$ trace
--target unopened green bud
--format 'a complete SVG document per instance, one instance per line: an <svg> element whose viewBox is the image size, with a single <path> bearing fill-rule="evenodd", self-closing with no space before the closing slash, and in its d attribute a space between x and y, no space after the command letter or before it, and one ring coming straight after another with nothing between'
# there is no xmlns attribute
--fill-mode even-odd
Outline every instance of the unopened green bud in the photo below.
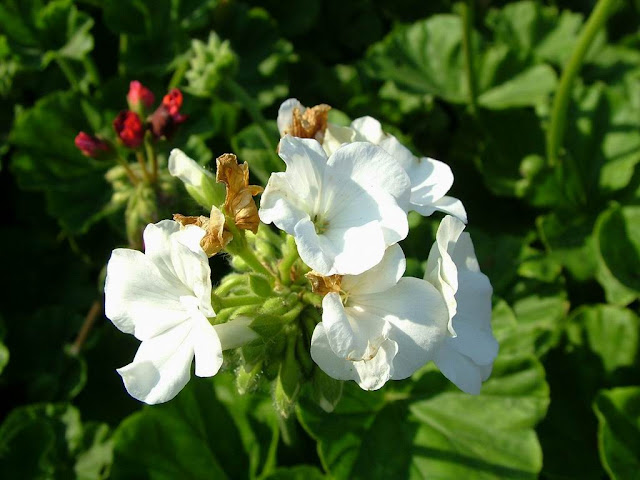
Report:
<svg viewBox="0 0 640 480"><path fill-rule="evenodd" d="M251 274L249 277L249 285L252 292L256 295L267 298L272 296L274 292L272 287L268 280L264 276L256 274Z"/></svg>
<svg viewBox="0 0 640 480"><path fill-rule="evenodd" d="M281 363L278 377L274 391L274 400L276 408L283 417L287 417L290 413L294 406L300 389L302 376L299 365L294 352L295 345L294 341L289 341L287 348L286 358Z"/></svg>
<svg viewBox="0 0 640 480"><path fill-rule="evenodd" d="M247 264L240 256L236 255L235 255L231 257L231 259L230 263L233 269L238 272L248 272L252 270Z"/></svg>
<svg viewBox="0 0 640 480"><path fill-rule="evenodd" d="M190 67L185 76L189 82L188 91L194 95L203 96L208 96L212 95L223 80L228 77L233 77L236 71L238 63L238 58L231 48L230 44L228 40L222 41L215 32L211 32L206 44L199 40L193 40L192 45L190 62Z"/></svg>
<svg viewBox="0 0 640 480"><path fill-rule="evenodd" d="M144 229L149 223L155 223L158 219L157 201L154 189L146 183L141 183L137 185L135 190L129 198L125 213L125 222L128 241L131 246L138 249L142 249L142 233Z"/></svg>
<svg viewBox="0 0 640 480"><path fill-rule="evenodd" d="M259 361L255 366L247 371L244 367L240 367L236 372L236 387L241 395L252 392L256 390L260 382L262 366Z"/></svg>
<svg viewBox="0 0 640 480"><path fill-rule="evenodd" d="M316 403L324 410L329 413L333 411L341 399L344 382L330 377L320 369L315 368L312 384L312 396Z"/></svg>

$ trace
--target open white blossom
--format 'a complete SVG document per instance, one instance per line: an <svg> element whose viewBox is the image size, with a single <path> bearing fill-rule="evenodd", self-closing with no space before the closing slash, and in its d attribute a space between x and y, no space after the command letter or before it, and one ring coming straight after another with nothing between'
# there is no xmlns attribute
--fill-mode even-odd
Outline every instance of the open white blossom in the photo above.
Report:
<svg viewBox="0 0 640 480"><path fill-rule="evenodd" d="M465 223L467 222L467 214L461 201L446 194L452 186L454 178L450 167L443 162L427 157L418 158L412 154L410 150L401 144L396 137L383 131L380 122L373 117L365 116L353 120L350 127L355 133L353 141L365 141L378 145L398 161L411 179L411 187L410 210L414 210L424 216L428 216L438 210L455 216ZM328 131L324 140L327 145L335 145L340 142L344 143L346 136L341 131L339 139L334 139L332 131Z"/></svg>
<svg viewBox="0 0 640 480"><path fill-rule="evenodd" d="M383 260L373 268L360 275L342 277L340 291L326 294L323 300L322 321L315 328L311 343L311 356L321 369L334 378L342 380L355 380L361 388L368 390L380 389L389 379L398 380L406 378L434 358L447 334L447 309L442 297L430 283L416 278L402 278L406 263L402 250L397 244L388 248Z"/></svg>
<svg viewBox="0 0 640 480"><path fill-rule="evenodd" d="M177 222L166 220L147 226L144 232L145 253L129 249L115 249L108 263L105 290L105 314L123 332L132 334L142 342L132 363L117 370L123 379L125 387L131 396L150 405L171 400L186 384L190 378L191 364L195 355L195 375L203 377L214 376L223 364L222 351L254 338L255 334L246 326L246 322L233 322L213 327L207 317L214 317L215 313L211 305L211 284L208 258L199 244L205 232L194 225L181 230Z"/></svg>
<svg viewBox="0 0 640 480"><path fill-rule="evenodd" d="M450 334L440 346L434 361L445 376L465 392L475 394L479 393L482 383L490 376L494 360L498 352L498 344L493 335L491 324L491 304L492 288L488 278L480 270L470 236L464 231L464 224L456 218L447 215L442 221L437 231L436 240L430 252L426 268L425 279L434 285L441 293L447 305Z"/></svg>
<svg viewBox="0 0 640 480"><path fill-rule="evenodd" d="M322 275L343 274L360 274L380 262L387 246L392 245L405 238L408 232L408 223L405 210L410 194L408 176L395 160L380 148L366 142L356 142L339 149L328 159L320 144L316 140L295 138L287 135L281 139L279 153L287 166L286 171L272 174L262 196L259 214L261 221L272 224L294 236L300 256L305 263Z"/></svg>

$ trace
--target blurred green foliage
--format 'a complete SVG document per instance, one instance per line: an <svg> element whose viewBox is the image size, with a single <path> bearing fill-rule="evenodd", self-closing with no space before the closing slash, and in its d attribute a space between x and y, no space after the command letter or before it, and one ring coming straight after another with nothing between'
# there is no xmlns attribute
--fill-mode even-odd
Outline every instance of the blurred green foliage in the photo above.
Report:
<svg viewBox="0 0 640 480"><path fill-rule="evenodd" d="M545 144L557 85L595 1L468 2L392 0L323 1L259 0L6 0L0 6L0 133L2 234L0 240L3 286L0 290L0 383L2 406L0 433L0 478L254 478L285 480L408 478L474 479L535 478L636 478L640 467L640 371L638 303L640 283L640 3L614 1L610 18L593 38L572 88L559 164L550 167ZM409 380L389 384L377 392L364 392L348 383L334 412L321 411L313 386L279 385L286 400L297 396L301 402L287 419L278 417L268 394L259 390L240 396L230 373L207 380L195 378L172 403L143 409L127 395L115 370L131 359L137 342L121 334L91 305L101 302L102 271L111 249L126 244L124 202L107 172L112 165L82 156L72 142L80 129L115 140L110 121L126 103L127 84L138 79L160 96L171 86L185 91L184 111L191 117L159 153L164 157L176 145L205 165L229 150L250 163L255 180L264 184L271 172L283 168L274 152L278 137L275 120L280 102L291 95L306 104L327 103L333 106L332 119L342 124L360 115L373 115L416 152L448 162L456 176L452 193L465 203L481 267L494 284L494 330L501 348L492 376L476 398L459 392L429 365ZM420 275L434 234L434 221L411 217L413 234L404 244L410 274ZM190 213L199 211L196 203L181 199L163 204L161 215L178 205ZM224 259L212 259L214 282L228 272ZM94 324L85 340L80 334L88 311Z"/></svg>

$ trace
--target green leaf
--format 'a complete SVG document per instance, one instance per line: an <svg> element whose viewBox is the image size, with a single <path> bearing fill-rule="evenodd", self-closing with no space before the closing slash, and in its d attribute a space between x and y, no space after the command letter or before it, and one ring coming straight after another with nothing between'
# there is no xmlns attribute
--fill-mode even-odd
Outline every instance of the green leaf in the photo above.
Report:
<svg viewBox="0 0 640 480"><path fill-rule="evenodd" d="M510 2L501 9L494 9L489 12L487 18L487 23L494 32L497 39L507 44L524 56L532 56L539 60L552 62L558 66L563 66L566 62L573 49L578 33L582 27L583 19L582 15L565 9L559 14L557 8L544 6L532 1Z"/></svg>
<svg viewBox="0 0 640 480"><path fill-rule="evenodd" d="M362 392L351 383L345 386L344 397L333 413L327 414L317 407L304 404L298 413L305 429L318 441L318 450L324 466L334 478L484 478L535 478L542 465L541 451L533 427L544 415L548 401L548 391L541 366L535 359L528 357L501 356L496 363L491 378L486 382L480 395L472 396L457 391L433 368L426 369L414 385L406 385L408 392L395 392L387 386L381 392Z"/></svg>
<svg viewBox="0 0 640 480"><path fill-rule="evenodd" d="M485 108L497 110L518 107L524 107L538 103L546 99L550 92L554 91L557 82L557 78L553 69L547 65L536 65L515 76L501 84L490 89L478 96L478 103Z"/></svg>
<svg viewBox="0 0 640 480"><path fill-rule="evenodd" d="M613 374L618 368L630 367L634 366L639 350L640 319L630 310L610 305L598 305L596 306L584 306L575 311L571 317L567 329L567 334L570 342L577 348L582 347L587 348L592 352L600 357L604 369L607 374Z"/></svg>
<svg viewBox="0 0 640 480"><path fill-rule="evenodd" d="M110 462L110 447L108 443L108 429L106 425L90 424L88 429L82 426L79 410L68 404L37 404L19 407L11 412L0 427L0 475L4 478L78 478L84 480L96 480L106 478ZM97 450L102 450L101 456L94 456ZM86 461L91 459L91 465Z"/></svg>
<svg viewBox="0 0 640 480"><path fill-rule="evenodd" d="M21 187L25 189L43 191L47 199L47 207L50 214L57 218L64 229L73 234L85 233L89 227L104 215L102 211L110 196L110 188L104 177L107 165L82 155L74 144L74 138L80 130L95 131L88 123L88 118L94 110L94 106L87 100L72 92L58 92L42 98L30 109L20 113L16 117L9 139L16 149L11 162L12 169Z"/></svg>
<svg viewBox="0 0 640 480"><path fill-rule="evenodd" d="M554 259L561 264L579 281L585 281L594 277L597 267L597 255L595 251L592 237L593 219L578 215L570 215L559 212L554 212L537 218L536 222L541 239Z"/></svg>
<svg viewBox="0 0 640 480"><path fill-rule="evenodd" d="M42 70L50 61L58 59L66 59L81 61L93 48L94 42L90 31L94 23L93 19L85 13L78 11L71 0L54 0L50 2L43 2L39 0L22 1L18 0L8 0L0 6L0 27L6 35L11 49L20 59L25 66Z"/></svg>
<svg viewBox="0 0 640 480"><path fill-rule="evenodd" d="M249 409L257 405L250 399L230 407L239 398L227 387L220 391L210 380L193 378L173 401L162 405L147 407L123 421L114 434L114 460L111 479L132 478L169 479L178 477L186 479L217 478L249 478L249 472L257 470L256 459L260 456L260 462L265 463L261 454L256 455L254 441L247 437L253 429L256 436L267 427L269 439L273 437L271 419L266 420L267 424L250 414ZM244 416L243 425L238 425L237 416ZM250 444L253 450L248 454L246 449Z"/></svg>
<svg viewBox="0 0 640 480"><path fill-rule="evenodd" d="M394 29L383 41L376 44L369 51L365 65L370 75L380 80L393 82L400 88L417 95L432 94L452 103L467 103L469 99L468 82L466 78L462 38L462 24L459 17L451 15L435 15L426 20ZM555 88L556 76L553 70L545 65L529 65L520 59L504 44L488 42L474 31L472 37L472 56L477 76L479 103L486 108L499 110L513 107L535 105L548 96Z"/></svg>
<svg viewBox="0 0 640 480"><path fill-rule="evenodd" d="M640 207L634 206L619 207L615 205L601 214L597 221L594 233L598 250L604 266L615 278L624 287L634 292L636 296L640 293Z"/></svg>
<svg viewBox="0 0 640 480"><path fill-rule="evenodd" d="M637 478L640 471L640 387L626 387L601 391L596 400L594 408L599 420L599 430L598 434L601 460L612 479L619 480Z"/></svg>
<svg viewBox="0 0 640 480"><path fill-rule="evenodd" d="M318 468L306 465L298 465L298 466L283 468L279 468L264 479L266 480L322 480L327 478Z"/></svg>

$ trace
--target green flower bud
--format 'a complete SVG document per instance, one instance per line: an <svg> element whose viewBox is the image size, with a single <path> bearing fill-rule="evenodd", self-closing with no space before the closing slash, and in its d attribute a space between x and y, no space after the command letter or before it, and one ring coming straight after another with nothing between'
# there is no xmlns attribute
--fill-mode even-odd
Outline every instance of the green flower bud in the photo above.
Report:
<svg viewBox="0 0 640 480"><path fill-rule="evenodd" d="M237 69L238 59L236 55L233 51L228 40L222 41L215 32L211 32L207 43L197 40L192 41L191 57L189 62L190 67L185 75L189 83L188 91L194 95L203 96L210 96L217 88L222 81L227 77L233 77Z"/></svg>
<svg viewBox="0 0 640 480"><path fill-rule="evenodd" d="M288 417L296 402L300 389L302 376L299 364L295 355L295 342L292 338L288 343L286 356L284 360L281 364L279 373L274 390L274 401L276 408L282 417Z"/></svg>
<svg viewBox="0 0 640 480"><path fill-rule="evenodd" d="M272 287L268 280L264 276L255 274L251 274L249 277L249 285L253 293L258 296L267 298L272 296L274 292Z"/></svg>
<svg viewBox="0 0 640 480"><path fill-rule="evenodd" d="M140 183L135 188L128 201L125 213L125 221L127 236L130 246L141 250L143 244L142 239L142 233L145 227L150 223L154 223L158 221L158 213L156 193L152 187L144 183Z"/></svg>

